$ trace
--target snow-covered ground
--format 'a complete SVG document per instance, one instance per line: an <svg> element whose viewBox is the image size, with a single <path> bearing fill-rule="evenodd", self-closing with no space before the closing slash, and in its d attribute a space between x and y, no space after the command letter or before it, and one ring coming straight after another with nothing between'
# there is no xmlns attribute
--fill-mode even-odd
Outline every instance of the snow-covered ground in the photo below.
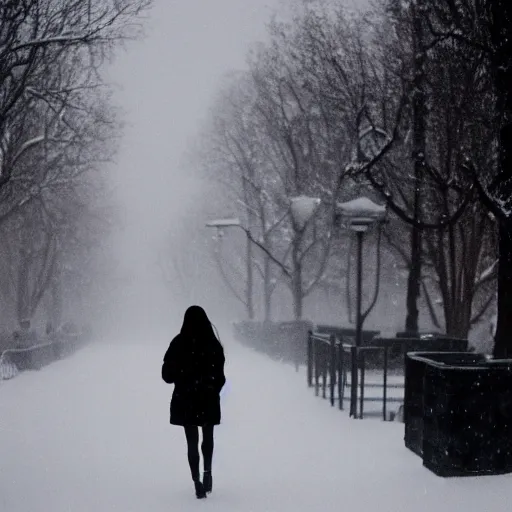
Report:
<svg viewBox="0 0 512 512"><path fill-rule="evenodd" d="M228 512L371 511L389 512L506 511L512 501L512 476L448 479L439 478L423 468L420 459L405 448L403 442L403 424L375 420L352 420L307 389L303 373L296 374L292 367L273 362L234 343L226 343L228 382L222 397L224 422L217 430L214 463L214 493L205 500L196 500L187 467L184 436L180 428L168 425L168 401L172 388L160 381L160 363L167 345L163 342L160 347L136 345L92 345L40 371L25 373L0 385L0 512L105 512L109 511L146 512L203 510Z"/></svg>

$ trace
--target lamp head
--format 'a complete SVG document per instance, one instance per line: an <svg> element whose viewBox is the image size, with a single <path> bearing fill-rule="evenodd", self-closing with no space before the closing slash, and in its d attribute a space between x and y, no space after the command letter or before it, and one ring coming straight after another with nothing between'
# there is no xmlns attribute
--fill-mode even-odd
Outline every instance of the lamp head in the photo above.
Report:
<svg viewBox="0 0 512 512"><path fill-rule="evenodd" d="M303 229L314 213L316 209L321 202L319 198L314 198L303 195L291 198L290 209L294 225L298 227L298 229Z"/></svg>
<svg viewBox="0 0 512 512"><path fill-rule="evenodd" d="M348 228L353 231L358 232L366 232L369 228L375 221L375 219L369 218L360 217L351 218L348 222Z"/></svg>
<svg viewBox="0 0 512 512"><path fill-rule="evenodd" d="M375 203L366 197L361 197L350 201L342 203L337 203L338 211L335 218L345 222L348 228L357 232L364 232L368 230L371 225L378 222L382 222L386 215L386 207Z"/></svg>
<svg viewBox="0 0 512 512"><path fill-rule="evenodd" d="M237 218L224 218L220 219L216 219L209 221L206 223L206 227L223 228L235 226L241 226L240 220Z"/></svg>

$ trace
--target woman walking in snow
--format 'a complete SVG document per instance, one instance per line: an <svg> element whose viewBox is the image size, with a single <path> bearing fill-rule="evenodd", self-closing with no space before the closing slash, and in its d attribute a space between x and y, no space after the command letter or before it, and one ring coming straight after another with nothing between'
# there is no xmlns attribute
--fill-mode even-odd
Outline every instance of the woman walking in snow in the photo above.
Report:
<svg viewBox="0 0 512 512"><path fill-rule="evenodd" d="M224 368L225 361L223 348L205 311L200 306L191 306L186 310L181 331L171 342L165 354L162 369L162 377L164 381L175 385L170 406L170 424L184 426L188 450L188 460L197 498L205 498L207 493L212 492L212 461L214 445L214 426L220 424L221 417L220 402L220 391L225 383ZM199 426L202 430L203 480L200 479Z"/></svg>

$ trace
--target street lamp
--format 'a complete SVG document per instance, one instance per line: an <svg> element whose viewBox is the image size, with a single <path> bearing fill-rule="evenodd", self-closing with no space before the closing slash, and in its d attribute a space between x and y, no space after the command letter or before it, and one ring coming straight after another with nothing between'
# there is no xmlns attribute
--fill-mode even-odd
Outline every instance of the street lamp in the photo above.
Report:
<svg viewBox="0 0 512 512"><path fill-rule="evenodd" d="M303 255L300 254L300 247L307 224L312 218L317 208L320 203L320 199L302 195L290 198L290 211L292 219L294 234L292 241L291 251L292 267L291 279L293 300L294 316L296 320L302 319L303 299L302 268L302 263Z"/></svg>
<svg viewBox="0 0 512 512"><path fill-rule="evenodd" d="M231 227L237 227L243 230L247 238L247 244L246 248L247 254L246 258L247 264L247 279L246 298L248 315L252 319L254 315L254 310L252 293L253 285L252 253L253 249L252 244L257 246L289 276L291 276L293 283L294 295L295 299L302 290L302 280L300 263L298 253L300 238L313 215L316 209L320 203L320 199L310 197L303 195L290 198L289 212L291 215L295 235L293 240L292 257L294 263L293 270L288 269L286 265L275 257L267 247L253 237L249 229L242 224L238 218L222 218L209 221L206 223L206 227L215 228L221 237L223 229Z"/></svg>
<svg viewBox="0 0 512 512"><path fill-rule="evenodd" d="M206 227L212 228L216 228L219 236L222 236L222 232L224 228L237 227L243 230L246 235L246 269L247 274L246 295L246 301L247 313L250 320L254 318L253 287L253 273L252 262L253 258L252 253L252 244L250 234L246 228L244 228L238 218L223 218L213 220L206 223Z"/></svg>
<svg viewBox="0 0 512 512"><path fill-rule="evenodd" d="M357 297L356 330L355 345L352 349L351 380L350 416L357 418L357 397L359 349L362 344L362 331L363 317L361 312L362 294L362 256L363 238L366 231L375 223L382 222L386 214L386 207L375 203L368 198L364 197L360 197L350 201L337 204L338 214L340 218L347 228L355 232L357 237Z"/></svg>
<svg viewBox="0 0 512 512"><path fill-rule="evenodd" d="M316 210L321 202L320 198L315 198L303 195L290 198L290 212L292 219L294 234L292 242L292 268L291 279L293 299L294 316L296 321L300 321L302 317L303 301L303 288L302 275L303 255L300 255L300 247L304 233L309 221L313 218ZM302 338L306 344L306 339L299 335L294 337L295 343L288 339L292 352L294 358L296 371L298 371L300 363L305 359L306 347L296 343ZM299 325L299 332L303 332Z"/></svg>
<svg viewBox="0 0 512 512"><path fill-rule="evenodd" d="M290 210L294 225L298 231L302 231L305 227L310 219L312 218L313 214L321 201L319 198L314 198L304 195L293 197L290 200Z"/></svg>
<svg viewBox="0 0 512 512"><path fill-rule="evenodd" d="M217 219L210 221L206 222L206 227L213 228L217 228L218 233L221 237L223 228L230 227L238 227L242 228L239 218L224 218L222 219Z"/></svg>

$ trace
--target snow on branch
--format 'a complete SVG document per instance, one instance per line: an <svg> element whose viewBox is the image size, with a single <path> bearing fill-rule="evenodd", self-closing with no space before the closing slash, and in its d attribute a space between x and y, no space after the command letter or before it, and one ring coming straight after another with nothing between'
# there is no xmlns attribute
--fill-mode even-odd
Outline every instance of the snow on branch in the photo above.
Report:
<svg viewBox="0 0 512 512"><path fill-rule="evenodd" d="M123 1L115 0L98 0L94 2L89 2L88 12L84 14L84 5L78 1L73 7L61 5L57 2L52 6L54 10L54 16L40 17L39 13L27 13L24 18L17 21L30 26L32 37L27 40L18 42L6 49L12 53L37 47L45 47L53 45L70 45L109 42L125 38L129 28L135 28L135 18L151 3L147 0L127 0Z"/></svg>
<svg viewBox="0 0 512 512"><path fill-rule="evenodd" d="M66 44L83 43L88 41L93 38L94 33L85 32L81 34L65 33L59 36L37 39L32 40L21 43L11 48L11 51L15 52L24 49L31 47L38 46L38 47L47 46L53 44Z"/></svg>
<svg viewBox="0 0 512 512"><path fill-rule="evenodd" d="M12 165L15 165L16 163L27 151L45 141L45 135L41 135L36 137L35 137L24 142L18 150L13 158Z"/></svg>
<svg viewBox="0 0 512 512"><path fill-rule="evenodd" d="M497 259L479 275L481 276L477 276L475 280L475 288L494 278L498 263L499 259Z"/></svg>

